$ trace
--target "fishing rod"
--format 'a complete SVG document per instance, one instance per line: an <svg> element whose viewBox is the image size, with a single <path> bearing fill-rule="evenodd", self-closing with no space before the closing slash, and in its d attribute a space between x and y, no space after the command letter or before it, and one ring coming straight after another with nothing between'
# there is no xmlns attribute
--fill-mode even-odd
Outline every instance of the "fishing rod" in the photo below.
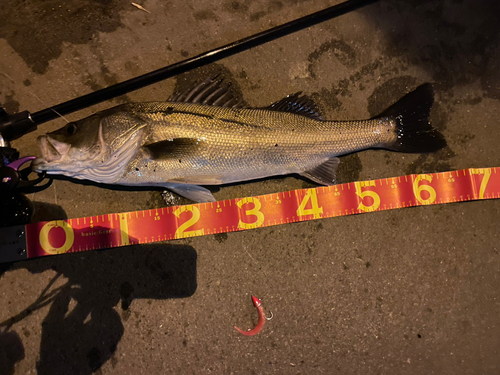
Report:
<svg viewBox="0 0 500 375"><path fill-rule="evenodd" d="M158 82L193 69L215 62L238 53L263 44L345 14L380 0L350 0L300 18L270 29L239 40L179 62L91 93L76 98L34 113L25 111L10 115L0 106L0 133L6 141L11 141L37 129L37 125L44 123L66 114L74 112Z"/></svg>
<svg viewBox="0 0 500 375"><path fill-rule="evenodd" d="M34 156L21 157L16 149L11 147L9 142L37 129L37 125L50 121L63 115L77 111L188 71L220 60L238 53L337 17L378 1L380 0L349 0L339 4L311 14L198 55L151 72L33 113L25 111L9 115L0 104L0 204L3 208L3 215L0 215L0 227L28 223L31 219L34 210L33 205L23 194L42 190L51 184L52 179L40 186L45 177L45 173L39 173L36 178L30 179L31 168L21 168L35 158Z"/></svg>

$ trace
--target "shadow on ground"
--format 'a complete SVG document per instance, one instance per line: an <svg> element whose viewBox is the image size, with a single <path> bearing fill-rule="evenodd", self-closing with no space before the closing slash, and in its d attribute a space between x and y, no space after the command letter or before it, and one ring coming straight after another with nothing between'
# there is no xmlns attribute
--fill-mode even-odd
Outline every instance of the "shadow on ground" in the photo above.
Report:
<svg viewBox="0 0 500 375"><path fill-rule="evenodd" d="M15 373L15 363L20 361L25 358L24 348L21 340L18 334L14 331L0 332L0 375L10 375Z"/></svg>
<svg viewBox="0 0 500 375"><path fill-rule="evenodd" d="M500 39L500 29L498 25L498 15L500 11L500 3L496 0L451 0L445 1L423 0L408 0L402 1L386 0L381 2L377 12L376 7L369 7L364 13L366 20L376 25L376 28L382 30L388 39L382 56L400 60L403 65L416 65L426 70L437 85L438 90L449 90L456 86L479 82L486 98L500 99L500 84L499 62L500 50L498 46ZM468 98L474 103L481 100L480 98Z"/></svg>
<svg viewBox="0 0 500 375"><path fill-rule="evenodd" d="M9 348L1 358L1 374L12 374L15 363L24 358L24 349L17 333L11 329L16 323L40 308L50 304L50 309L42 324L42 335L39 359L37 366L37 374L91 374L97 370L112 357L124 332L122 321L128 319L130 312L129 307L133 300L138 298L159 299L190 297L195 291L197 286L196 277L197 252L191 246L177 245L151 244L108 250L49 257L13 264L8 271L5 266L1 273L24 268L33 273L38 273L53 269L56 274L36 301L24 311L0 324L0 349ZM61 283L59 279L62 276L68 279L63 286L53 287Z"/></svg>

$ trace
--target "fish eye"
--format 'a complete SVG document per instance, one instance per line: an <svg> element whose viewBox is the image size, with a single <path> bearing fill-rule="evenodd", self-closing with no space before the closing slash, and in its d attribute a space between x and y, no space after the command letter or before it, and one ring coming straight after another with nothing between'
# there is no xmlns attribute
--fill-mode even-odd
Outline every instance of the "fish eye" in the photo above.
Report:
<svg viewBox="0 0 500 375"><path fill-rule="evenodd" d="M74 124L69 124L66 129L66 130L69 135L74 135L76 133L77 129L76 125Z"/></svg>

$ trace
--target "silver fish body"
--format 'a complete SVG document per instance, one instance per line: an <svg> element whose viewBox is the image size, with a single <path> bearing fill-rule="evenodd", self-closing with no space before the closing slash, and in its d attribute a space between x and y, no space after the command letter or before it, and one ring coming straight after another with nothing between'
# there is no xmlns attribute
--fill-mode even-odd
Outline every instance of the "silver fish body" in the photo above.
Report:
<svg viewBox="0 0 500 375"><path fill-rule="evenodd" d="M335 156L368 148L382 146L397 136L389 130L395 125L388 121L373 120L353 122L319 121L295 114L254 109L237 109L210 107L194 104L182 104L146 103L135 106L148 123L144 144L152 144L166 140L192 140L174 145L171 151L166 150L163 156L160 149L157 157L150 157L152 152L147 148L138 154L127 168L127 172L122 178L129 183L140 182L145 175L167 181L206 185L221 184L248 180L275 175L299 173L312 169ZM162 110L172 109L172 114L164 115Z"/></svg>
<svg viewBox="0 0 500 375"><path fill-rule="evenodd" d="M34 160L33 169L102 183L135 186L162 186L196 201L214 201L211 192L197 185L216 185L256 179L271 176L298 173L318 183L327 185L335 183L335 173L338 162L337 156L370 148L386 148L398 151L415 152L433 151L444 146L445 142L441 135L429 125L427 118L433 98L431 85L423 85L397 103L378 118L359 121L324 121L317 113L314 103L306 96L292 95L263 109L239 108L228 106L210 105L199 100L192 102L169 102L129 103L96 114L38 138L43 158ZM220 90L225 96L228 90Z"/></svg>

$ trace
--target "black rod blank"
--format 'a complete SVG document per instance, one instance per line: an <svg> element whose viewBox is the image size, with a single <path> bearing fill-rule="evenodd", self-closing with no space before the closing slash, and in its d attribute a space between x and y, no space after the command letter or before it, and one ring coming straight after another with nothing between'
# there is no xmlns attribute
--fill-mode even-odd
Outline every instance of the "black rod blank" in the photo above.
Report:
<svg viewBox="0 0 500 375"><path fill-rule="evenodd" d="M16 129L14 117L22 113L10 116L10 121L0 121L0 131L7 130L6 126L8 122L10 139L17 138L23 134L36 129L36 125L52 120L62 115L70 113L116 97L160 81L233 55L243 51L312 26L322 22L342 15L362 7L378 1L379 0L350 0L273 28L253 35L223 46L171 65L94 92L82 96L31 114L24 112L27 116L21 116L29 124L21 125ZM12 135L13 132L22 134Z"/></svg>
<svg viewBox="0 0 500 375"><path fill-rule="evenodd" d="M51 108L39 111L31 115L32 120L36 125L58 117L56 112L62 115L76 111L106 100L111 99L154 83L219 60L270 41L339 16L379 0L350 0L312 14L256 34L185 60L123 82L85 95L57 105Z"/></svg>

